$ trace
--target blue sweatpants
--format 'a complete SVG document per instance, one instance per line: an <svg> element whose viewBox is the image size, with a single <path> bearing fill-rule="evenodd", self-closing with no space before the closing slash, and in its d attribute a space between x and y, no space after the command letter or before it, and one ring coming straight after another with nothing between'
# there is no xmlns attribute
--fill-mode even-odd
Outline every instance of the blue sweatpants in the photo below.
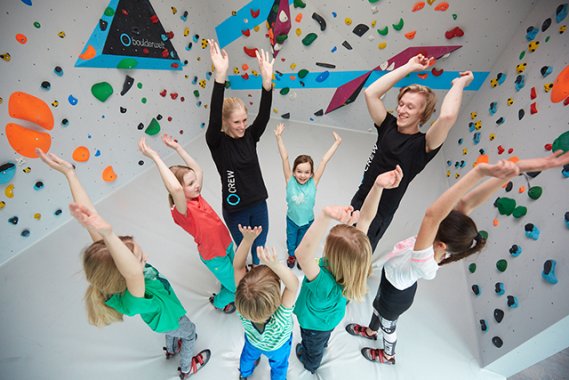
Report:
<svg viewBox="0 0 569 380"><path fill-rule="evenodd" d="M245 342L240 359L240 370L241 376L246 377L250 376L253 372L255 368L255 361L260 358L261 354L265 355L269 359L269 363L271 368L271 380L286 380L292 341L292 334L287 342L286 342L279 348L273 351L264 351L253 346L245 335Z"/></svg>

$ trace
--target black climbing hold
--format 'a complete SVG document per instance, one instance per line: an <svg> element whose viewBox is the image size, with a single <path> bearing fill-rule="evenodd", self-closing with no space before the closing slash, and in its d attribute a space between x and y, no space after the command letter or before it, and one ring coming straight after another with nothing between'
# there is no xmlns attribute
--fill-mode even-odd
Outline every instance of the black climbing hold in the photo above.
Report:
<svg viewBox="0 0 569 380"><path fill-rule="evenodd" d="M521 108L518 112L518 116L519 120L522 120L525 115L525 111L522 109Z"/></svg>
<svg viewBox="0 0 569 380"><path fill-rule="evenodd" d="M482 319L478 322L480 322L481 331L486 332L488 330L487 325L485 320Z"/></svg>
<svg viewBox="0 0 569 380"><path fill-rule="evenodd" d="M534 178L538 176L541 172L542 171L537 171L533 172L526 172L526 175L532 178Z"/></svg>
<svg viewBox="0 0 569 380"><path fill-rule="evenodd" d="M143 164L144 166L144 162L145 161L142 160L138 161L138 165L142 166Z"/></svg>
<svg viewBox="0 0 569 380"><path fill-rule="evenodd" d="M321 109L317 111L313 114L316 116L323 116L324 112L323 109ZM569 213L569 212L567 213L568 215Z"/></svg>
<svg viewBox="0 0 569 380"><path fill-rule="evenodd" d="M509 181L506 186L505 190L506 192L510 192L512 190L513 186L513 185L512 181Z"/></svg>
<svg viewBox="0 0 569 380"><path fill-rule="evenodd" d="M321 67L333 69L336 68L336 65L331 64L327 63L316 62L316 65Z"/></svg>
<svg viewBox="0 0 569 380"><path fill-rule="evenodd" d="M56 74L61 76L63 72L63 70L60 66L56 66L54 69L54 71Z"/></svg>
<svg viewBox="0 0 569 380"><path fill-rule="evenodd" d="M474 294L478 296L479 294L480 296L480 290L479 286L475 284L476 285L472 285L472 290Z"/></svg>
<svg viewBox="0 0 569 380"><path fill-rule="evenodd" d="M547 18L542 24L542 25L541 29L543 33L544 32L550 27L552 22L551 18Z"/></svg>
<svg viewBox="0 0 569 380"><path fill-rule="evenodd" d="M525 231L529 232L533 231L534 227L535 226L531 223L529 223L524 226Z"/></svg>
<svg viewBox="0 0 569 380"><path fill-rule="evenodd" d="M498 282L496 283L495 284L495 293L499 295L503 295L505 290L504 288L504 284L502 282Z"/></svg>
<svg viewBox="0 0 569 380"><path fill-rule="evenodd" d="M134 78L131 77L127 75L123 84L123 87L121 92L120 95L123 96L130 90L134 82Z"/></svg>
<svg viewBox="0 0 569 380"><path fill-rule="evenodd" d="M41 87L44 89L49 90L51 86L50 82L46 81L44 81L41 83Z"/></svg>
<svg viewBox="0 0 569 380"><path fill-rule="evenodd" d="M18 223L19 219L17 216L15 216L7 220L12 224L15 225Z"/></svg>
<svg viewBox="0 0 569 380"><path fill-rule="evenodd" d="M290 119L290 113L284 113L286 114L282 114L281 117L284 119Z"/></svg>
<svg viewBox="0 0 569 380"><path fill-rule="evenodd" d="M496 336L492 338L492 343L498 348L502 347L503 343L502 339L499 337Z"/></svg>
<svg viewBox="0 0 569 380"><path fill-rule="evenodd" d="M519 307L518 306L517 297L509 295L507 297L507 303L508 307L513 308Z"/></svg>
<svg viewBox="0 0 569 380"><path fill-rule="evenodd" d="M162 120L163 116L160 114L159 113L156 117L156 118L158 121Z"/></svg>
<svg viewBox="0 0 569 380"><path fill-rule="evenodd" d="M15 164L13 163L6 163L1 165L0 166L0 172L4 172L15 167Z"/></svg>
<svg viewBox="0 0 569 380"><path fill-rule="evenodd" d="M64 126L68 126L69 122L68 119L64 118L63 120L62 118L61 124Z"/></svg>
<svg viewBox="0 0 569 380"><path fill-rule="evenodd" d="M61 213L62 215L62 211L61 209L57 209L54 213L54 215L59 216Z"/></svg>
<svg viewBox="0 0 569 380"><path fill-rule="evenodd" d="M120 107L120 112L123 114L127 112L127 109L123 107Z"/></svg>
<svg viewBox="0 0 569 380"><path fill-rule="evenodd" d="M564 217L565 221L569 222L569 212L566 212L564 215Z"/></svg>
<svg viewBox="0 0 569 380"><path fill-rule="evenodd" d="M30 231L28 229L24 229L21 233L21 236L24 237L28 237L30 235Z"/></svg>
<svg viewBox="0 0 569 380"><path fill-rule="evenodd" d="M321 31L325 31L327 24L326 26L326 22L323 17L318 14L314 12L312 15L312 19L314 19L320 26Z"/></svg>
<svg viewBox="0 0 569 380"><path fill-rule="evenodd" d="M504 314L504 312L500 309L495 309L494 312L494 317L497 323L499 323L503 320Z"/></svg>
<svg viewBox="0 0 569 380"><path fill-rule="evenodd" d="M100 19L99 22L99 26L101 31L106 31L108 24L105 20Z"/></svg>
<svg viewBox="0 0 569 380"><path fill-rule="evenodd" d="M369 29L369 27L367 25L363 24L359 24L353 29L353 33L360 37L362 37Z"/></svg>
<svg viewBox="0 0 569 380"><path fill-rule="evenodd" d="M137 127L138 130L140 130L144 129L144 125L143 123L139 123Z"/></svg>
<svg viewBox="0 0 569 380"><path fill-rule="evenodd" d="M351 50L353 49L351 45L346 41L345 40L342 44L342 47L343 45L346 49Z"/></svg>

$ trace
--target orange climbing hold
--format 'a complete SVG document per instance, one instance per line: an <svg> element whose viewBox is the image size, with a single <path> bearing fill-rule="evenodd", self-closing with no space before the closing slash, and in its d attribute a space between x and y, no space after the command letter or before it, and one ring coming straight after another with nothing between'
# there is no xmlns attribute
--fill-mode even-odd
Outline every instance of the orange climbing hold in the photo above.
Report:
<svg viewBox="0 0 569 380"><path fill-rule="evenodd" d="M481 163L488 163L489 161L489 156L485 154L483 154L478 157L473 165L474 166L475 166Z"/></svg>
<svg viewBox="0 0 569 380"><path fill-rule="evenodd" d="M415 3L412 9L412 12L416 12L424 8L425 4L425 2L421 2L423 1Z"/></svg>
<svg viewBox="0 0 569 380"><path fill-rule="evenodd" d="M405 37L410 40L414 39L415 35L416 35L416 31L415 30L405 33Z"/></svg>
<svg viewBox="0 0 569 380"><path fill-rule="evenodd" d="M425 80L423 79L427 79L428 75L427 73L422 73L424 74L417 74L417 75L419 78Z"/></svg>
<svg viewBox="0 0 569 380"><path fill-rule="evenodd" d="M525 192L526 188L525 190L525 186L520 186L518 190L518 194L519 192L520 194Z"/></svg>
<svg viewBox="0 0 569 380"><path fill-rule="evenodd" d="M517 156L512 156L507 159L507 160L512 162L515 163L516 163L521 159Z"/></svg>
<svg viewBox="0 0 569 380"><path fill-rule="evenodd" d="M16 39L19 43L23 45L27 43L27 37L23 34L16 34Z"/></svg>
<svg viewBox="0 0 569 380"><path fill-rule="evenodd" d="M48 152L51 145L51 136L46 133L30 129L14 123L8 123L5 130L6 136L11 147L20 155L30 158L37 158L36 148L40 148L43 152Z"/></svg>
<svg viewBox="0 0 569 380"><path fill-rule="evenodd" d="M243 65L242 63L242 69L243 71L247 71L249 68L248 64L244 63Z"/></svg>
<svg viewBox="0 0 569 380"><path fill-rule="evenodd" d="M498 227L499 225L499 220L496 218L494 218L493 221L493 223L492 223L494 227Z"/></svg>
<svg viewBox="0 0 569 380"><path fill-rule="evenodd" d="M551 93L551 100L554 104L562 101L568 97L569 97L569 64L561 71L553 83L553 87Z"/></svg>
<svg viewBox="0 0 569 380"><path fill-rule="evenodd" d="M112 166L108 166L103 170L102 175L102 179L106 182L113 182L117 179L117 175L114 171Z"/></svg>
<svg viewBox="0 0 569 380"><path fill-rule="evenodd" d="M83 146L78 146L74 151L72 155L73 160L77 162L84 162L88 161L90 157L90 153L87 147Z"/></svg>
<svg viewBox="0 0 569 380"><path fill-rule="evenodd" d="M16 118L29 121L49 130L53 129L54 123L53 115L48 105L42 100L30 94L22 92L15 92L10 95L8 108L10 116Z"/></svg>
<svg viewBox="0 0 569 380"><path fill-rule="evenodd" d="M95 57L96 56L96 52L95 48L91 45L88 45L85 50L80 56L79 54L79 58L83 60L89 60Z"/></svg>
<svg viewBox="0 0 569 380"><path fill-rule="evenodd" d="M446 2L441 2L435 7L435 11L445 11L449 8L449 4Z"/></svg>
<svg viewBox="0 0 569 380"><path fill-rule="evenodd" d="M296 22L299 23L302 21L303 15L302 13L298 13L295 19Z"/></svg>

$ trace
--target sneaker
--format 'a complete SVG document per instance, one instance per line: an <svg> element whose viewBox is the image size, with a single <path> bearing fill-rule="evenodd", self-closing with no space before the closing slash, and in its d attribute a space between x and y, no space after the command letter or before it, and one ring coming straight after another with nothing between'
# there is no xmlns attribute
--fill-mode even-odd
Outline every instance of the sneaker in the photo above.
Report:
<svg viewBox="0 0 569 380"><path fill-rule="evenodd" d="M377 340L377 334L371 334L371 335L367 333L367 328L358 324L352 323L347 325L346 325L345 329L350 335L357 336L372 340Z"/></svg>
<svg viewBox="0 0 569 380"><path fill-rule="evenodd" d="M384 350L382 349L376 349L365 347L367 348L362 348L361 351L362 355L368 360L374 362L378 362L382 364L393 365L395 364L395 359L394 357L390 358L385 357Z"/></svg>
<svg viewBox="0 0 569 380"><path fill-rule="evenodd" d="M298 342L295 348L295 353L299 361L302 363L302 359L301 359L303 352L302 344Z"/></svg>
<svg viewBox="0 0 569 380"><path fill-rule="evenodd" d="M211 351L208 349L203 350L192 358L191 365L189 372L182 372L179 367L179 376L181 380L187 379L187 378L196 373L207 364L211 356Z"/></svg>
<svg viewBox="0 0 569 380"><path fill-rule="evenodd" d="M295 265L297 260L296 261L296 257L293 255L289 255L287 259L287 264L288 268L294 268Z"/></svg>
<svg viewBox="0 0 569 380"><path fill-rule="evenodd" d="M165 355L167 360L173 357L181 351L182 343L182 339L178 339L177 341L176 348L175 352L168 352L168 351L167 347L163 347L164 352L165 350Z"/></svg>
<svg viewBox="0 0 569 380"><path fill-rule="evenodd" d="M223 312L227 314L235 313L236 307L234 303L235 302L232 302L228 304L223 308Z"/></svg>

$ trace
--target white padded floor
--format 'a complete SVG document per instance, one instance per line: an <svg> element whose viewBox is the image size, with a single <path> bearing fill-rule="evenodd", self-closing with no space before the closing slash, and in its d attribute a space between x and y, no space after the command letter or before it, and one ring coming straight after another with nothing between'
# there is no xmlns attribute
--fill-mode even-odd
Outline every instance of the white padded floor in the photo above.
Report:
<svg viewBox="0 0 569 380"><path fill-rule="evenodd" d="M0 379L176 379L177 361L165 361L162 351L163 338L149 329L138 317L101 329L88 325L82 298L86 285L80 262L80 252L89 244L89 237L78 224L72 221L0 268L1 331L0 336ZM334 331L321 367L315 376L304 370L293 353L290 358L288 379L505 379L479 367L476 336L479 332L473 319L463 266L455 265L442 269L435 281L420 282L415 304L398 322L397 366L387 367L367 362L358 351L369 342L349 336L342 327L350 321L368 323L371 313L371 301L376 292L381 265L378 255L390 249L393 243L415 233L424 209L446 186L443 155L439 154L411 186L391 226L375 253L374 272L370 280L370 292L364 304L349 304L345 319ZM169 279L198 329L197 349L210 348L213 354L210 362L194 379L238 379L238 359L243 343L243 332L237 316L214 311L208 302L208 296L219 288L215 279L199 260L193 239L172 222L167 205L166 194L156 169L151 169L98 204L97 208L114 226L117 233L134 235L155 266ZM324 174L318 189L317 209L326 204L348 204L360 181L364 164L376 138L375 132L368 134L340 131L344 141ZM258 148L262 167L269 194L270 230L268 244L278 248L286 258L284 181L272 129L277 123L272 120ZM288 125L285 138L291 158L302 153L311 154L317 162L332 141L331 129L300 125ZM220 182L202 136L186 146L205 169L203 195L220 214ZM269 379L269 364L264 358L250 380ZM300 333L295 324L293 346L299 341ZM180 162L173 156L166 163Z"/></svg>

